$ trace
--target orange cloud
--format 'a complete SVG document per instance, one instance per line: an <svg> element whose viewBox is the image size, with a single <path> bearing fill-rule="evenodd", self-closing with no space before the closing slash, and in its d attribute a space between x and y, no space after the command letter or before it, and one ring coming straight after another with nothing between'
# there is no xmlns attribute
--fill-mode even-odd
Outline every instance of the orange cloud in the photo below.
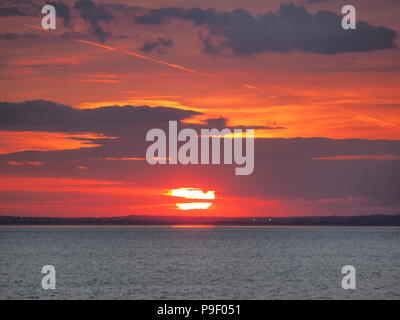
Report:
<svg viewBox="0 0 400 320"><path fill-rule="evenodd" d="M4 154L24 151L29 150L35 150L44 151L57 150L76 149L84 147L95 147L100 145L91 142L91 139L105 138L105 136L98 134L79 133L75 134L51 132L43 132L21 131L17 132L11 131L0 131L0 154ZM79 140L73 138L80 138Z"/></svg>
<svg viewBox="0 0 400 320"><path fill-rule="evenodd" d="M38 161L8 161L7 164L14 166L28 165L37 166L43 165L45 163Z"/></svg>

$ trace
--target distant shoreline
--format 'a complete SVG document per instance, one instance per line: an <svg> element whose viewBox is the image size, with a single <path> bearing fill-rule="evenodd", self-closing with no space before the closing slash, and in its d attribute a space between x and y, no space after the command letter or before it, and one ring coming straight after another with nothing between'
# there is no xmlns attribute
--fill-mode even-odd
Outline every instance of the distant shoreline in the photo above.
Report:
<svg viewBox="0 0 400 320"><path fill-rule="evenodd" d="M188 227L192 226L203 227L306 227L380 227L384 226L391 227L395 227L400 226L400 214L396 215L375 215L353 216L299 217L213 217L184 216L137 216L115 217L79 218L55 217L32 217L10 216L0 216L0 226L69 226L84 226L124 227L128 226L145 227L153 227L157 226L164 227Z"/></svg>
<svg viewBox="0 0 400 320"><path fill-rule="evenodd" d="M189 226L183 225L111 225L0 225L0 230L3 229L149 229L153 228L166 229L234 229L374 229L378 228L387 229L400 229L400 226L390 226L378 225L374 226L358 225L351 226L335 225L300 225L296 226L292 225L276 225L270 226L256 225L252 226L246 225L212 225L208 226L196 225L191 225Z"/></svg>

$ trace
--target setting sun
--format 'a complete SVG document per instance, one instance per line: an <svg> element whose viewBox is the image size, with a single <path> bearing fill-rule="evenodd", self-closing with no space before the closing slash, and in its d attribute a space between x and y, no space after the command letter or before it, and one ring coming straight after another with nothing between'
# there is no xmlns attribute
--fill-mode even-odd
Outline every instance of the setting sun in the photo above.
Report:
<svg viewBox="0 0 400 320"><path fill-rule="evenodd" d="M215 200L215 191L211 190L206 192L199 188L187 188L181 187L183 188L172 189L167 195L188 199L205 200ZM176 203L176 206L181 210L207 209L212 206L212 202L190 202L188 203Z"/></svg>
<svg viewBox="0 0 400 320"><path fill-rule="evenodd" d="M184 210L188 210L203 209L208 209L212 204L213 203L205 202L194 202L192 203L177 203L176 205L179 209Z"/></svg>
<svg viewBox="0 0 400 320"><path fill-rule="evenodd" d="M199 188L177 188L179 189L175 189L171 190L170 194L171 196L180 197L188 199L207 199L207 200L211 199L215 199L215 191L210 191L204 192Z"/></svg>

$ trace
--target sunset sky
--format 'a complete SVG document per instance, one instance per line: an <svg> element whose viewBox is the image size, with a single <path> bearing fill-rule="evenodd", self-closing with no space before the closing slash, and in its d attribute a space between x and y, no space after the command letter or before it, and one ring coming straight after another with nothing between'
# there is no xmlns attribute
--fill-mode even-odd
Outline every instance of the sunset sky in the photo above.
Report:
<svg viewBox="0 0 400 320"><path fill-rule="evenodd" d="M357 11L357 30L343 30L341 26L341 8L350 1L320 0L218 0L62 0L52 1L30 0L1 0L0 8L0 215L81 217L143 215L248 216L294 216L392 214L400 212L400 52L399 48L400 4L399 0L351 0ZM234 165L149 165L146 161L146 132L153 128L167 128L169 120L179 120L181 128L256 128L254 174L247 176L235 176ZM41 9L48 2L57 8L57 28L54 32L41 30Z"/></svg>

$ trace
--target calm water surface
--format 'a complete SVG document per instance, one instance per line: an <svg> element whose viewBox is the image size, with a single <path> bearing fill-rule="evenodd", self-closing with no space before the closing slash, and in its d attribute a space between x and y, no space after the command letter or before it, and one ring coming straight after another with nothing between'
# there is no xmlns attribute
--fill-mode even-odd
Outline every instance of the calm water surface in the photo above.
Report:
<svg viewBox="0 0 400 320"><path fill-rule="evenodd" d="M251 299L400 299L400 229L391 228L199 228L134 227L130 228L84 228L65 227L61 228L0 228L0 299ZM357 289L345 291L341 286L341 268L345 265L354 265L357 271ZM42 267L48 264L55 266L57 273L57 289L46 291L41 288Z"/></svg>

